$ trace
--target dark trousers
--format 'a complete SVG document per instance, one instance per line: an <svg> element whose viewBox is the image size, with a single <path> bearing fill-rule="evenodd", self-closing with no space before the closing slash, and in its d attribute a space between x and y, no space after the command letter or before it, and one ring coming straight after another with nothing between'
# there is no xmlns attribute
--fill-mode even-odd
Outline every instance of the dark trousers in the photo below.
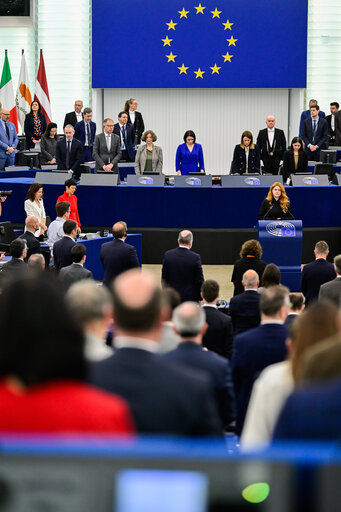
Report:
<svg viewBox="0 0 341 512"><path fill-rule="evenodd" d="M121 155L121 161L123 161L130 162L131 160L129 154L127 150L122 150Z"/></svg>
<svg viewBox="0 0 341 512"><path fill-rule="evenodd" d="M305 149L308 159L308 161L314 161L319 162L320 160L320 149L316 149L315 151L310 151L310 149L306 147Z"/></svg>
<svg viewBox="0 0 341 512"><path fill-rule="evenodd" d="M262 159L264 164L263 171L269 173L274 174L278 174L281 157L277 155L272 156L266 155L265 155L260 158Z"/></svg>
<svg viewBox="0 0 341 512"><path fill-rule="evenodd" d="M92 151L92 147L87 146L83 146L82 151L82 163L87 162L93 161L94 160L93 158Z"/></svg>

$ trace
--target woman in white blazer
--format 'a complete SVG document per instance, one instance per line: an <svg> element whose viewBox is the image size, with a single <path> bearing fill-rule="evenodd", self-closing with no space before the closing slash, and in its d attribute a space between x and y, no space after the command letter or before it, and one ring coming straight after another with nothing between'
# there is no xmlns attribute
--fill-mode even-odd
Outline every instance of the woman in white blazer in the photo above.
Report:
<svg viewBox="0 0 341 512"><path fill-rule="evenodd" d="M135 161L135 174L142 174L145 172L156 172L162 174L163 158L162 148L158 146L154 145L154 143L157 139L156 135L153 131L149 130L143 133L141 140L145 142L145 144L140 146L137 151Z"/></svg>
<svg viewBox="0 0 341 512"><path fill-rule="evenodd" d="M46 223L46 215L44 207L43 198L43 186L38 183L33 183L29 188L25 199L24 206L25 211L27 216L34 216L38 219L39 223L40 229L36 231L35 236L38 237L44 234L47 228Z"/></svg>

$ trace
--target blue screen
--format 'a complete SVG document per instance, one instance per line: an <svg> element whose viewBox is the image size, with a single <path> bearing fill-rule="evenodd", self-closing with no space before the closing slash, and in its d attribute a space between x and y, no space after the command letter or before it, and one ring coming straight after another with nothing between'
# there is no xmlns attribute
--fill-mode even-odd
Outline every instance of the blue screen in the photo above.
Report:
<svg viewBox="0 0 341 512"><path fill-rule="evenodd" d="M92 87L97 88L301 88L306 87L307 16L307 0L209 0L200 2L196 0L94 0L92 7Z"/></svg>

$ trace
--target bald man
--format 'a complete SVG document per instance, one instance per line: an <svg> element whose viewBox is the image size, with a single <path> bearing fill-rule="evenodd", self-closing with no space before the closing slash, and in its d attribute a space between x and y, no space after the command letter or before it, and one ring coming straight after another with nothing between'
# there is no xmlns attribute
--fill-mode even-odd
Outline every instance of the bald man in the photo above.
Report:
<svg viewBox="0 0 341 512"><path fill-rule="evenodd" d="M19 238L26 240L28 249L27 253L26 262L32 254L41 253L41 247L39 242L34 234L39 228L39 222L36 216L28 216L25 221L25 231Z"/></svg>
<svg viewBox="0 0 341 512"><path fill-rule="evenodd" d="M0 121L0 170L7 166L15 165L15 150L18 144L18 138L15 126L12 122L9 121L10 113L9 109L3 108L0 115L1 120Z"/></svg>
<svg viewBox="0 0 341 512"><path fill-rule="evenodd" d="M135 247L125 243L127 236L127 224L123 221L119 221L114 224L112 230L114 240L103 244L100 253L100 257L104 270L103 284L109 287L114 279L120 274L125 271L140 266Z"/></svg>
<svg viewBox="0 0 341 512"><path fill-rule="evenodd" d="M188 230L184 230L179 233L178 240L178 248L167 251L164 256L162 268L162 280L163 286L174 288L180 294L181 302L192 301L196 302L201 300L201 287L204 281L200 255L191 250L193 242L193 234Z"/></svg>
<svg viewBox="0 0 341 512"><path fill-rule="evenodd" d="M259 307L260 299L260 293L258 292L259 280L258 274L254 270L248 269L243 275L242 280L242 284L244 288L244 293L234 296L230 301L229 312L232 319L234 334L238 334L256 327L260 324L260 311Z"/></svg>
<svg viewBox="0 0 341 512"><path fill-rule="evenodd" d="M163 324L164 314L161 303L161 290L151 274L133 269L118 276L113 284L114 317L115 327L115 352L113 356L90 367L90 381L96 386L124 397L129 404L139 433L146 434L178 435L185 436L221 436L222 427L212 393L210 379L204 374L177 367L157 355Z"/></svg>
<svg viewBox="0 0 341 512"><path fill-rule="evenodd" d="M280 164L283 159L283 155L286 150L286 139L283 130L275 128L275 117L272 115L268 115L266 119L266 128L259 131L257 139L257 144L260 150L261 158L261 166L265 172L273 174L278 174Z"/></svg>

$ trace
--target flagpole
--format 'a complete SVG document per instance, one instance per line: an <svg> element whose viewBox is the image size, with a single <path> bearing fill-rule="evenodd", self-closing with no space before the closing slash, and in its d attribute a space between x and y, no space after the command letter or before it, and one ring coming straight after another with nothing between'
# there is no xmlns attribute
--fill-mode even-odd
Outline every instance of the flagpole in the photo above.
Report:
<svg viewBox="0 0 341 512"><path fill-rule="evenodd" d="M24 49L22 49L22 56L24 53Z"/></svg>

